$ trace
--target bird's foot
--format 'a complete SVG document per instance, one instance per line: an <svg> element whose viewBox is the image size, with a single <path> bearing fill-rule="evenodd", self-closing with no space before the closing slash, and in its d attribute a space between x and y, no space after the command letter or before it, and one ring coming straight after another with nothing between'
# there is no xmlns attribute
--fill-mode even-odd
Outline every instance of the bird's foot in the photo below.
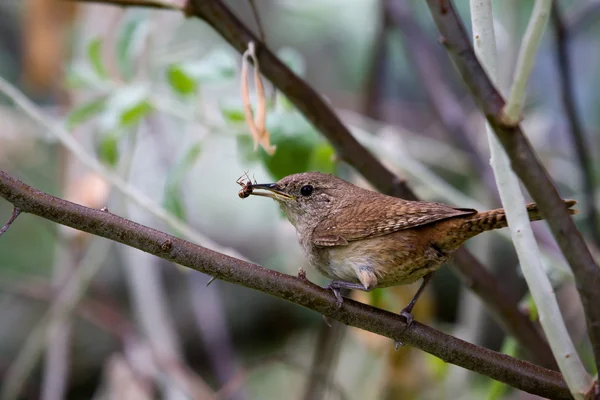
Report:
<svg viewBox="0 0 600 400"><path fill-rule="evenodd" d="M412 310L407 307L400 312L400 316L404 318L406 323L406 329L411 326L412 322L413 324L414 319L413 315L411 313Z"/></svg>
<svg viewBox="0 0 600 400"><path fill-rule="evenodd" d="M343 296L341 295L340 288L337 287L334 283L334 282L329 283L325 288L332 291L336 299L336 305L339 310L342 307L343 303Z"/></svg>

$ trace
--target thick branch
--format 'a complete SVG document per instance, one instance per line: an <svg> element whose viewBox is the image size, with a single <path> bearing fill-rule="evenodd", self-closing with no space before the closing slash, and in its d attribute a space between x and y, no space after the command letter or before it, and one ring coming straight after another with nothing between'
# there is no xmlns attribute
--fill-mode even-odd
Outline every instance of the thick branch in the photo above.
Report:
<svg viewBox="0 0 600 400"><path fill-rule="evenodd" d="M338 153L383 193L408 199L416 199L415 195L409 187L388 170L362 146L355 139L332 110L312 88L285 65L219 0L191 0L185 12L206 21L236 49L241 53L245 51L249 42L254 41L262 73L283 93L288 97L305 116L309 120L315 125L332 144ZM463 260L469 260L469 264L460 264L458 271L462 274L466 271L474 271L472 276L463 276L463 279L473 282L472 289L479 295L507 329L534 358L539 363L550 368L557 368L546 341L530 320L518 310L517 299L505 293L499 286L496 280L474 256L459 258ZM100 0L104 3L111 3L119 6L128 5L126 0ZM77 0L81 2L93 2L96 0ZM463 249L461 253L469 253Z"/></svg>
<svg viewBox="0 0 600 400"><path fill-rule="evenodd" d="M336 300L331 292L303 279L283 274L221 254L167 234L122 218L105 211L87 208L43 193L0 171L0 195L21 210L70 227L119 242L176 263L229 282L239 284L295 303L347 324L379 334L421 349L449 362L482 374L533 394L555 398L571 398L566 385L559 373L468 343L416 322L408 327L398 315L347 299L339 310L336 305Z"/></svg>
<svg viewBox="0 0 600 400"><path fill-rule="evenodd" d="M561 96L566 115L570 126L569 132L571 136L576 152L583 178L583 186L586 199L585 204L586 209L587 221L591 235L595 242L596 246L600 249L600 228L596 206L594 170L591 156L585 140L585 133L577 113L575 99L573 76L570 62L571 60L568 47L569 37L570 33L564 23L557 1L554 1L552 8L552 17L556 43L556 60L559 71Z"/></svg>
<svg viewBox="0 0 600 400"><path fill-rule="evenodd" d="M465 29L451 1L444 1L443 6L439 0L427 0L431 12L445 44L459 72L510 158L512 167L522 181L537 204L542 214L547 220L554 235L562 251L572 268L587 318L588 329L593 347L597 366L600 370L600 307L596 306L600 303L600 271L575 224L570 216L549 175L538 159L529 142L519 126L507 126L502 119L502 112L505 102L486 74L476 57Z"/></svg>

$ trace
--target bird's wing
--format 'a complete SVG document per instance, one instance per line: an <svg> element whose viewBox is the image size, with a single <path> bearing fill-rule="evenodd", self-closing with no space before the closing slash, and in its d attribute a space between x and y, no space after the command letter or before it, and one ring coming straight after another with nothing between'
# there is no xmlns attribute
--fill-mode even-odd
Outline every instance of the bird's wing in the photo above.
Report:
<svg viewBox="0 0 600 400"><path fill-rule="evenodd" d="M341 246L346 245L350 242L368 238L376 237L454 217L474 214L478 212L473 209L452 207L441 203L408 201L382 195L374 201L367 202L357 199L331 211L326 219L320 223L313 232L312 240L315 245L321 247Z"/></svg>

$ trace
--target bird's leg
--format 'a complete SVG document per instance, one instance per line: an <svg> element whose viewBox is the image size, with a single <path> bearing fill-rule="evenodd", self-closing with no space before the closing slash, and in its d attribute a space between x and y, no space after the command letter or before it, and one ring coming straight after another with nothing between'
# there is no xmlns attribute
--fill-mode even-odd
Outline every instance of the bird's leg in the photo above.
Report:
<svg viewBox="0 0 600 400"><path fill-rule="evenodd" d="M324 288L331 290L334 294L336 298L338 308L342 306L343 302L343 298L341 294L340 290L345 289L352 290L352 289L356 290L360 290L368 292L374 288L366 289L362 284L358 283L349 282L338 280L333 280Z"/></svg>
<svg viewBox="0 0 600 400"><path fill-rule="evenodd" d="M407 327L409 327L412 323L414 318L412 314L412 310L425 288L428 283L431 279L434 273L435 272L431 272L423 277L423 281L421 285L408 305L401 311L400 315L406 319Z"/></svg>

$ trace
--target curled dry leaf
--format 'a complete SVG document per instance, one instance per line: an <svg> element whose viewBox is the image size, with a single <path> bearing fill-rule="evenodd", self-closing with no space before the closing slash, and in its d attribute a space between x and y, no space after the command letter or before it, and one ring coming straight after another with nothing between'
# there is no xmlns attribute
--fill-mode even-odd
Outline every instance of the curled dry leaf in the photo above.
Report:
<svg viewBox="0 0 600 400"><path fill-rule="evenodd" d="M258 60L255 54L255 47L254 42L250 42L247 49L242 56L241 83L241 93L244 110L245 119L254 140L254 149L256 150L259 143L269 155L273 155L277 147L270 144L270 134L266 128L266 102L264 92L264 88L260 74L260 69ZM254 65L254 79L257 98L256 115L254 115L250 100L248 78L249 57Z"/></svg>

